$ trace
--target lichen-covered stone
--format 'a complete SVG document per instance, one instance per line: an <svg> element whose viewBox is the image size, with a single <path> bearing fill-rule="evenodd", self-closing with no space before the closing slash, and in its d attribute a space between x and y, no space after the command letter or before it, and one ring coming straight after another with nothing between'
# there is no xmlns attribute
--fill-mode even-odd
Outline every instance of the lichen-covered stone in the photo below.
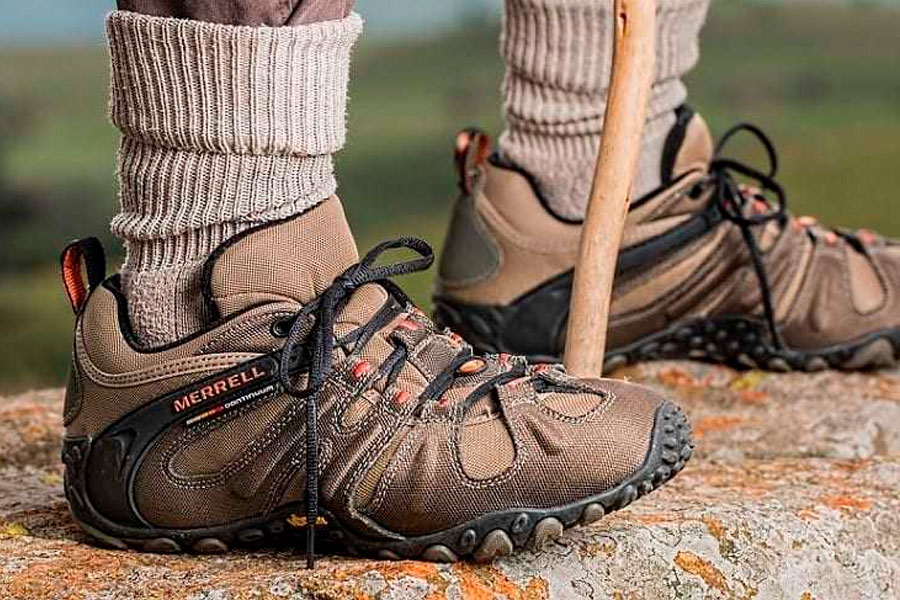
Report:
<svg viewBox="0 0 900 600"><path fill-rule="evenodd" d="M0 398L0 467L11 466L30 466L39 467L54 466L59 463L59 454L61 446L63 392L59 390L36 391L11 398Z"/></svg>
<svg viewBox="0 0 900 600"><path fill-rule="evenodd" d="M865 458L880 456L900 455L900 373L895 371L870 374L836 372L776 374L757 371L739 372L720 366L686 362L644 363L620 373L637 381L648 383L672 394L690 416L699 442L699 455L704 459L738 461L748 458L798 457Z"/></svg>
<svg viewBox="0 0 900 600"><path fill-rule="evenodd" d="M215 557L150 555L106 550L91 546L70 519L61 490L61 472L56 461L59 448L61 393L53 390L0 400L0 598L188 598L214 600L253 598L491 599L498 598L740 598L809 600L900 597L900 376L896 373L853 375L830 372L812 375L773 375L688 363L653 363L618 373L666 389L687 409L694 422L699 444L696 459L668 486L588 527L574 529L539 553L522 552L487 565L391 562L335 557L322 558L316 571L305 571L303 555L287 550L234 553Z"/></svg>

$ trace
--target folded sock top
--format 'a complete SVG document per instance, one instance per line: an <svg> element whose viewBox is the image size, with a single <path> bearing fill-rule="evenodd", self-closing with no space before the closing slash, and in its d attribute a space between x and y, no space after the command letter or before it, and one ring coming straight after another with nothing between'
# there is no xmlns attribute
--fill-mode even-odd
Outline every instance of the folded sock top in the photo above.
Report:
<svg viewBox="0 0 900 600"><path fill-rule="evenodd" d="M247 229L303 213L336 193L332 155L344 145L350 51L362 28L362 20L356 13L340 20L285 27L246 27L116 11L107 20L111 59L111 119L124 134L118 158L121 210L111 221L112 232L124 240L128 254L121 273L133 327L143 341L151 346L177 339L204 326L212 318L202 296L201 269L208 255L224 241ZM325 257L331 248L321 247L310 259ZM257 248L261 257L270 257L269 249ZM281 275L302 264L281 268ZM277 295L284 290L265 290Z"/></svg>
<svg viewBox="0 0 900 600"><path fill-rule="evenodd" d="M336 193L332 155L344 145L347 85L351 47L361 31L362 19L355 13L342 20L279 28L234 26L116 11L107 18L111 58L111 118L123 134L119 165L122 211L112 221L113 232L128 242L142 242L135 259L145 268L169 262L202 258L229 235L252 224L285 218L303 211ZM194 233L203 230L207 233L196 239Z"/></svg>
<svg viewBox="0 0 900 600"><path fill-rule="evenodd" d="M112 121L128 136L159 146L208 152L268 155L315 155L332 153L344 146L346 93L351 48L362 30L362 18L354 13L344 19L290 27L258 27L234 26L116 11L107 18L113 75L111 109Z"/></svg>

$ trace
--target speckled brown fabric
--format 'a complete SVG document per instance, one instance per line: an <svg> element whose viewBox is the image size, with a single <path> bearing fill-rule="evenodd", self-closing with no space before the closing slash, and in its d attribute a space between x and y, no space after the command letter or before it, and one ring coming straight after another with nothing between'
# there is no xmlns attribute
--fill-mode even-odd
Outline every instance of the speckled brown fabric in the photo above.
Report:
<svg viewBox="0 0 900 600"><path fill-rule="evenodd" d="M771 295L773 314L784 347L801 351L829 352L832 349L849 348L812 364L811 369L839 366L846 369L890 365L900 349L890 339L900 340L900 245L867 229L857 232L830 229L816 224L812 218L784 216L784 223L771 219L766 225L753 227L751 234L759 248ZM465 306L506 307L571 271L577 262L581 224L560 221L548 209L529 177L509 167L489 162L482 166L472 193L460 198L442 258L437 294ZM652 336L712 319L741 316L755 322L765 322L762 288L743 231L732 220L723 220L664 254L646 258L640 268L632 268L616 277L611 304L608 343L611 350L619 350ZM714 206L711 173L714 145L705 120L694 113L671 148L671 172L666 175L666 185L631 206L622 241L623 253L632 251L692 220L701 219ZM734 355L758 353L761 336L757 331L727 340ZM755 196L751 185L744 188L747 214L773 213L777 208ZM717 360L721 352L711 340L705 340L699 333L682 334L695 339L685 341L698 351L711 342L715 351L707 359ZM554 356L563 351L564 337L546 340L548 355ZM564 303L557 313L540 317L565 322ZM505 347L504 350L525 352L524 348ZM784 361L770 367L784 369ZM793 368L807 368L799 361Z"/></svg>
<svg viewBox="0 0 900 600"><path fill-rule="evenodd" d="M573 379L558 367L531 367L518 358L504 356L472 357L470 347L452 332L435 327L417 308L401 304L378 284L370 283L357 289L336 314L336 335L349 337L333 348L334 363L318 404L319 500L328 513L363 536L416 536L442 531L494 512L567 506L616 487L644 465L663 398L652 390L624 382ZM127 338L126 300L112 282L94 291L78 321L69 405L73 413L66 432L69 439L94 439L134 410L176 399L231 367L248 364L285 343L274 325L303 306L317 302L358 256L338 198L332 198L301 215L243 232L216 250L206 268L208 286L204 294L217 315L216 324L189 339L152 352L136 348ZM307 403L276 386L259 399L194 423L176 418L147 449L133 477L134 503L142 518L154 527L187 528L212 527L267 515L304 499ZM353 333L376 318L381 325L370 337L355 343ZM404 350L394 378L389 376L388 360ZM433 398L427 390L444 380L448 387Z"/></svg>

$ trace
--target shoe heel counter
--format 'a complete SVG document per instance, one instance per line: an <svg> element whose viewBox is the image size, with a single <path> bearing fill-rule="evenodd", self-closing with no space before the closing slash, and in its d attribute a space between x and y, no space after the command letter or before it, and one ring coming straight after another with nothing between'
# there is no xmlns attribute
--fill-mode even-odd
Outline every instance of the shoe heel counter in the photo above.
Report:
<svg viewBox="0 0 900 600"><path fill-rule="evenodd" d="M83 524L90 520L91 510L86 489L87 460L91 447L91 436L87 434L84 422L85 376L79 365L78 344L73 343L71 359L66 383L62 415L65 431L60 458L64 468L64 491L74 517ZM77 336L82 323L83 309L76 316L73 332L73 337Z"/></svg>
<svg viewBox="0 0 900 600"><path fill-rule="evenodd" d="M90 437L94 432L90 426L91 414L90 398L91 380L82 364L85 359L84 353L87 343L82 334L85 314L90 310L93 303L93 294L84 303L83 307L76 316L72 332L73 338L70 361L65 390L62 416L66 438L80 438Z"/></svg>
<svg viewBox="0 0 900 600"><path fill-rule="evenodd" d="M75 240L67 245L63 250L60 257L60 270L63 287L74 314L73 338L77 339L86 312L91 302L92 297L106 277L106 258L104 249L100 241L95 236ZM67 436L74 435L73 427L82 411L84 399L84 377L79 367L78 345L73 343L71 360L65 392L63 411L63 420Z"/></svg>
<svg viewBox="0 0 900 600"><path fill-rule="evenodd" d="M443 247L439 264L436 295L441 296L454 297L454 291L490 280L497 272L501 265L501 250L498 241L486 222L477 212L474 195L464 195L456 201Z"/></svg>
<svg viewBox="0 0 900 600"><path fill-rule="evenodd" d="M497 275L502 265L500 244L486 221L478 213L473 194L463 194L456 201L442 251L433 297L434 305L434 319L439 325L450 328L461 335L480 352L498 352L499 348L496 339L502 324L497 322L492 307L473 305L465 300L465 292L477 286L487 283Z"/></svg>
<svg viewBox="0 0 900 600"><path fill-rule="evenodd" d="M435 297L458 298L474 285L488 281L499 269L501 262L501 247L485 221L478 213L476 200L484 188L487 174L488 158L492 144L490 137L482 130L472 127L460 131L457 135L454 151L454 162L456 167L457 183L460 194L454 205L438 268L438 275L434 292Z"/></svg>
<svg viewBox="0 0 900 600"><path fill-rule="evenodd" d="M84 398L83 395L84 391L83 376L78 367L76 358L73 350L73 356L70 364L65 391L63 410L63 423L66 428L67 434L70 433L71 428L81 413Z"/></svg>

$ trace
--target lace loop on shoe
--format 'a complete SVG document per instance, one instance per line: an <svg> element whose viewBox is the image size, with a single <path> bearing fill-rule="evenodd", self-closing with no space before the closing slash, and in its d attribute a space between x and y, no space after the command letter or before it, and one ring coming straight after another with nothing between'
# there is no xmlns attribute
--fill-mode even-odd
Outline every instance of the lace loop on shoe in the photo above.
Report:
<svg viewBox="0 0 900 600"><path fill-rule="evenodd" d="M399 295L405 301L409 300L398 287L390 283L386 278L427 269L435 259L431 247L423 241L415 238L401 238L379 244L358 263L350 267L331 284L317 300L304 306L297 314L287 334L281 357L280 382L286 392L306 401L306 478L307 568L313 568L315 557L315 529L318 517L318 455L317 416L319 394L332 369L334 342L334 323L336 315L355 290L368 283L382 283L395 297ZM421 257L389 265L375 265L375 261L386 251L398 248L408 248L418 253ZM309 368L308 382L304 389L291 378L291 365L300 352L308 352ZM312 330L306 335L303 331L306 318L313 314L316 318Z"/></svg>
<svg viewBox="0 0 900 600"><path fill-rule="evenodd" d="M752 124L741 123L728 130L718 141L710 167L710 176L714 183L715 194L714 198L724 218L738 226L747 245L760 286L765 316L774 347L783 348L775 317L775 313L771 295L771 288L762 258L762 253L752 232L753 227L776 221L783 226L787 219L787 199L783 189L774 178L778 170L778 158L776 148L762 130ZM745 131L753 135L761 144L766 151L769 163L768 174L736 160L722 157L722 153L729 140L739 133ZM734 178L733 173L755 180L761 188L754 196L763 200L767 207L773 207L764 192L772 193L776 200L775 208L766 212L747 211L748 195Z"/></svg>
<svg viewBox="0 0 900 600"><path fill-rule="evenodd" d="M414 307L404 292L388 278L424 270L430 267L434 259L434 252L427 243L417 238L401 238L378 244L358 263L348 268L314 301L306 305L292 317L283 321L282 330L290 323L280 359L280 382L286 393L306 402L306 514L307 568L313 568L315 561L315 529L318 522L318 404L321 391L332 372L335 343L335 319L354 291L367 284L379 284L411 314L424 318L424 313ZM452 360L437 374L419 396L414 410L419 413L428 402L439 402L457 378L468 376L459 368L473 360L472 348L459 339L459 350ZM523 364L503 363L503 370L479 385L463 399L458 408L463 414L478 399L495 387L523 376L528 372ZM396 381L410 351L401 344L395 348L378 369L380 376L386 376L388 386ZM389 316L383 313L336 342L354 341L358 345L366 343L376 331L387 325ZM375 265L377 259L388 250L406 248L419 254L418 258L385 265ZM304 358L309 369L306 386L302 388L292 376L292 367ZM409 401L409 394L401 391L395 395L395 403L406 406ZM443 335L455 339L447 329ZM451 403L444 402L441 406L447 408ZM439 331L432 331L432 335L441 335Z"/></svg>

